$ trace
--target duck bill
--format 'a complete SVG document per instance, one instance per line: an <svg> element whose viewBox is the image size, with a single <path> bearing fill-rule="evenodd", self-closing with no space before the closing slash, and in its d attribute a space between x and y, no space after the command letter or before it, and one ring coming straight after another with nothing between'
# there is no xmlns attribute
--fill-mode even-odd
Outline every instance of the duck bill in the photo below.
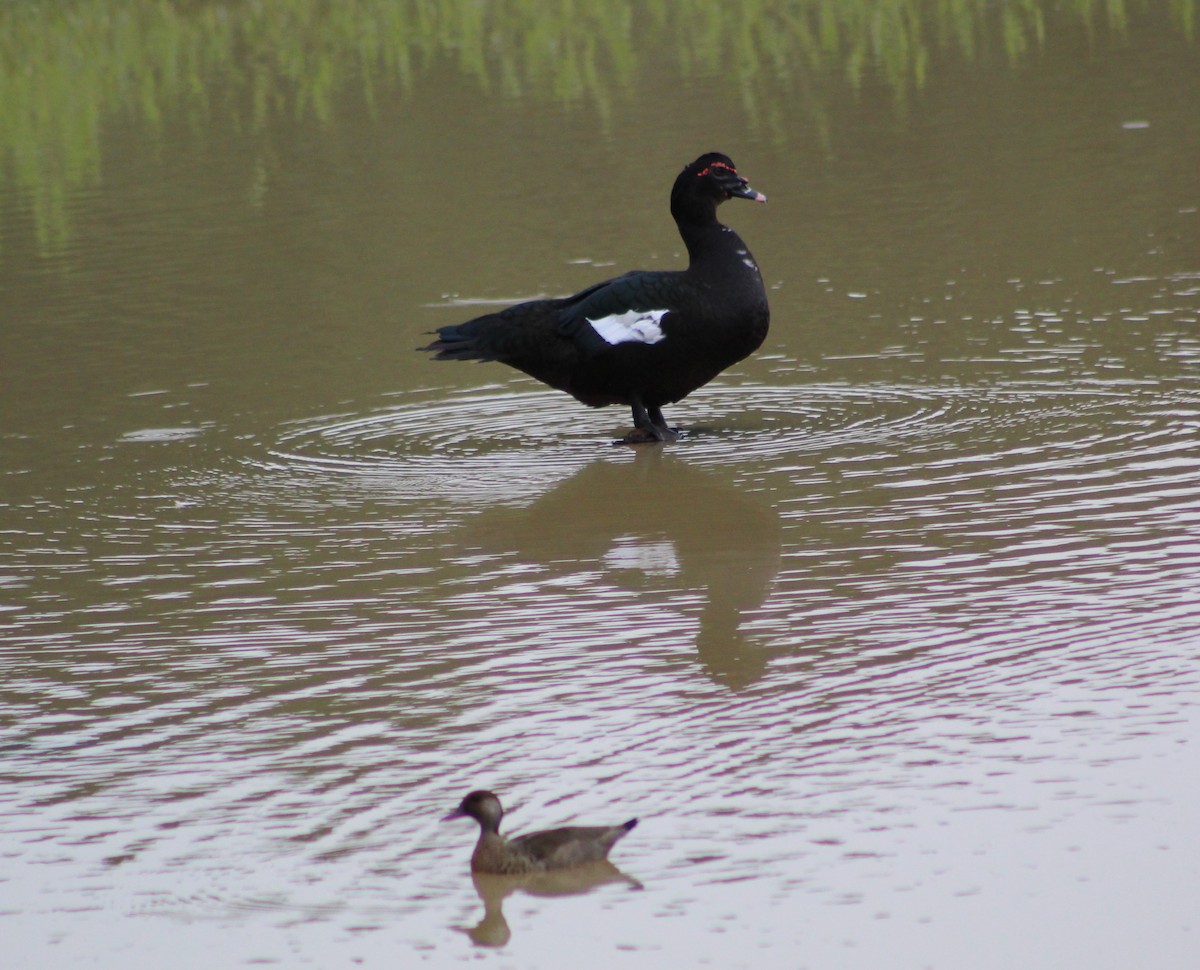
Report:
<svg viewBox="0 0 1200 970"><path fill-rule="evenodd" d="M454 810L441 818L440 821L444 822L466 817L466 813L459 808Z"/></svg>
<svg viewBox="0 0 1200 970"><path fill-rule="evenodd" d="M748 199L755 202L764 203L768 200L764 194L753 189L748 184L744 184L739 187L729 190L729 194L736 197Z"/></svg>

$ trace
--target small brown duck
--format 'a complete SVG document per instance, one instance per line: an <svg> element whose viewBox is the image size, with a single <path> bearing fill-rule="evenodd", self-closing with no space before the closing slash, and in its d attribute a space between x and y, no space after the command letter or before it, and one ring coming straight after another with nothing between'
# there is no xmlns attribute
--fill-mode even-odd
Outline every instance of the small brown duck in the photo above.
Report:
<svg viewBox="0 0 1200 970"><path fill-rule="evenodd" d="M637 825L637 818L615 826L567 827L531 833L508 839L498 833L503 811L498 796L489 791L477 790L468 794L456 809L444 817L443 821L466 817L474 818L480 824L480 835L471 858L472 872L502 875L517 875L565 868L606 859L613 845Z"/></svg>

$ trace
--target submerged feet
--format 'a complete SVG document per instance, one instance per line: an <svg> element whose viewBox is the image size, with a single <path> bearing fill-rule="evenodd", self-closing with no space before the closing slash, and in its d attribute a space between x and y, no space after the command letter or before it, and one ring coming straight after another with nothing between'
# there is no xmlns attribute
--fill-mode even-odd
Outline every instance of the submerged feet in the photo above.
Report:
<svg viewBox="0 0 1200 970"><path fill-rule="evenodd" d="M618 444L632 444L655 443L674 441L679 440L680 434L679 429L651 427L653 428L635 428L618 440Z"/></svg>

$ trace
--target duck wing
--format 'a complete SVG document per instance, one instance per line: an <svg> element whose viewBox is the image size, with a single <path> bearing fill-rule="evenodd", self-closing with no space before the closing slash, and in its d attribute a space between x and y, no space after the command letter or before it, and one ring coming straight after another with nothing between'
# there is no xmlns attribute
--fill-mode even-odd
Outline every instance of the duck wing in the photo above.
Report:
<svg viewBox="0 0 1200 970"><path fill-rule="evenodd" d="M602 860L606 858L613 845L637 824L636 818L620 825L587 827L573 826L531 833L510 839L508 844L511 849L527 857L538 867L553 869Z"/></svg>
<svg viewBox="0 0 1200 970"><path fill-rule="evenodd" d="M681 274L677 272L632 271L584 290L563 302L559 311L558 334L570 340L586 357L602 353L619 344L655 344L666 338L662 320L671 312L671 285Z"/></svg>

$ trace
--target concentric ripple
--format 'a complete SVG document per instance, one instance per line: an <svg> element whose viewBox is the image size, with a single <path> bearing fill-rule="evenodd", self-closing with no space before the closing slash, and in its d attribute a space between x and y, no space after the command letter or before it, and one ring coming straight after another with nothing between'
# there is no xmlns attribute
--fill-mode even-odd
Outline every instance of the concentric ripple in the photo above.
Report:
<svg viewBox="0 0 1200 970"><path fill-rule="evenodd" d="M760 466L763 470L809 464L814 455L846 448L856 461L865 460L864 447L905 452L905 463L921 454L938 454L948 442L955 442L955 463L979 461L978 445L1005 440L1004 449L1026 447L1068 447L1073 434L1082 437L1088 450L1138 437L1138 413L1148 401L1164 402L1142 385L1084 381L1065 387L1061 384L979 387L820 383L710 385L667 411L685 433L670 449L700 464ZM487 388L435 400L410 401L366 414L319 417L289 425L275 443L262 467L302 478L345 479L404 498L438 497L450 490L459 498L501 499L533 496L600 455L629 427L625 409L588 410L557 392Z"/></svg>
<svg viewBox="0 0 1200 970"><path fill-rule="evenodd" d="M326 416L292 424L282 433L263 466L299 476L351 477L402 497L437 497L452 488L456 495L495 499L534 494L606 451L629 427L626 409L589 410L557 392L483 389L439 400L407 402L363 415ZM683 440L671 446L694 460L724 464L755 459L786 463L789 455L818 451L846 441L866 442L927 433L930 428L987 418L978 401L957 388L809 384L794 386L746 385L709 386L668 411L684 432Z"/></svg>
<svg viewBox="0 0 1200 970"><path fill-rule="evenodd" d="M452 492L457 499L505 500L531 496L578 468L606 442L600 434L584 437L563 412L562 401L549 392L499 392L488 389L439 401L406 403L364 415L323 417L289 425L270 452L264 470L283 472L302 480L318 479L352 481L360 487L400 498L435 498Z"/></svg>

